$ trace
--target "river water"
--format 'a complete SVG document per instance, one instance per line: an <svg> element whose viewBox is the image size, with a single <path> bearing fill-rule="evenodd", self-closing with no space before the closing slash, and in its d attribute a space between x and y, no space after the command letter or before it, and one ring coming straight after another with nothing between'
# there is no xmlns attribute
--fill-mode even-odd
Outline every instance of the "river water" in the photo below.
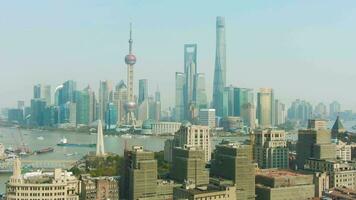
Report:
<svg viewBox="0 0 356 200"><path fill-rule="evenodd" d="M95 151L95 148L83 147L60 147L56 145L63 137L67 138L69 143L96 143L96 134L91 135L91 134L62 131L25 130L20 130L12 128L0 128L0 143L3 143L7 147L11 147L15 148L24 143L33 151L48 147L54 147L54 152L38 155L32 155L23 159L38 160L74 160L82 158L86 154L91 151ZM164 149L164 141L170 137L161 137L151 136L149 137L135 136L129 139L118 136L109 135L104 137L105 152L112 152L123 156L123 152L125 145L125 140L129 148L131 145L142 145L146 149L152 151L160 151ZM0 193L5 193L5 183L12 174L0 174ZM241 136L237 137L226 137L225 139L232 141L236 141L240 142L248 139L248 136ZM350 131L352 126L356 124L355 121L344 122L345 128ZM212 143L212 148L223 139L221 138L213 138ZM297 134L290 134L286 136L290 140L297 140ZM331 127L334 122L330 122L327 126ZM43 137L43 140L42 140L37 137ZM73 154L72 156L68 156L68 154Z"/></svg>
<svg viewBox="0 0 356 200"><path fill-rule="evenodd" d="M85 147L62 147L55 145L64 137L68 139L68 143L82 143L87 144L92 143L96 143L96 134L91 135L91 134L71 132L59 131L29 130L20 130L13 128L0 128L0 143L4 144L6 148L11 147L16 148L24 144L29 147L31 151L34 151L48 147L54 147L54 152L37 155L31 155L22 159L37 160L76 160L81 158L90 151L95 151L95 148ZM164 137L150 136L146 137L138 136L134 136L128 139L119 136L107 135L104 138L105 152L112 152L121 155L123 155L125 144L125 140L128 147L135 145L141 145L146 149L152 151L160 151L164 149L164 141L171 137ZM5 192L5 182L7 181L11 174L0 174L0 193ZM243 141L249 137L245 136L241 136L239 137L227 137L226 139L233 141ZM212 146L220 142L222 138L214 138L212 141ZM74 154L69 156L68 154Z"/></svg>

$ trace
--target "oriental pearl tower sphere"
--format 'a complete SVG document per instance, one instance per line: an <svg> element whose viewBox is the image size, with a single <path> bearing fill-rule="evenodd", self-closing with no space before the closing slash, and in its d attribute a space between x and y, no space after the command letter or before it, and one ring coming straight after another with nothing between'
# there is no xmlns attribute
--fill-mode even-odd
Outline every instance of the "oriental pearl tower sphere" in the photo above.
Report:
<svg viewBox="0 0 356 200"><path fill-rule="evenodd" d="M125 103L126 117L126 124L129 125L135 126L136 124L136 120L134 112L136 109L136 102L134 101L133 90L133 67L136 62L136 57L132 53L132 42L133 44L132 35L132 27L130 23L130 38L128 42L129 42L129 54L125 56L125 62L127 65L127 84L128 88L127 93L128 97L127 98L127 102Z"/></svg>

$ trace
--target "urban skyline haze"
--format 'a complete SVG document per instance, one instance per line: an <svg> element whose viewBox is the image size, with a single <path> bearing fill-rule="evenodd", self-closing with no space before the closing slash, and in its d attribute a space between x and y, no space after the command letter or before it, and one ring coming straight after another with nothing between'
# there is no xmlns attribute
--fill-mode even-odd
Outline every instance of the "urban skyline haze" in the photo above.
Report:
<svg viewBox="0 0 356 200"><path fill-rule="evenodd" d="M270 87L274 89L276 97L288 104L296 98L304 99L315 104L321 101L328 104L334 100L338 100L343 105L343 109L356 109L356 94L352 93L356 72L356 43L353 38L356 32L356 28L353 24L356 19L356 2L350 0L338 2L317 0L312 2L308 1L288 2L279 0L271 2L219 1L138 1L69 1L39 1L23 2L16 1L0 1L0 88L0 108L16 106L16 100L25 100L27 105L33 94L33 86L39 83L50 84L54 88L69 79L77 81L80 89L90 84L97 92L100 80L112 80L115 84L122 80L126 80L126 68L124 57L127 53L127 43L129 23L133 22L134 52L138 60L135 66L135 95L138 95L138 79L148 79L149 94L153 96L159 84L163 108L174 105L175 72L182 71L184 64L184 44L196 43L198 47L197 58L197 70L206 75L206 87L208 99L212 101L212 94L215 59L215 16L224 16L226 25L226 53L227 85L251 88Z"/></svg>

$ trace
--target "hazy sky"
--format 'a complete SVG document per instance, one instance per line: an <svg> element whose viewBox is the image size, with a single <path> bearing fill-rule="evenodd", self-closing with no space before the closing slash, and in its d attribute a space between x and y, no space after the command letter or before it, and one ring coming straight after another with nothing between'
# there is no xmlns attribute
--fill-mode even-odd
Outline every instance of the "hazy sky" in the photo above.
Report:
<svg viewBox="0 0 356 200"><path fill-rule="evenodd" d="M174 104L174 76L176 71L183 71L183 44L188 43L198 43L198 72L206 73L208 95L211 100L215 49L215 18L219 15L226 17L227 63L227 82L237 86L254 88L271 87L275 89L276 96L287 103L296 98L306 99L314 103L321 101L325 103L338 100L347 108L356 109L356 1L314 0L287 1L283 0L266 1L218 0L214 1L200 0L76 0L33 0L29 1L11 0L0 0L0 107L16 106L16 100L23 99L27 101L32 97L33 85L39 83L51 84L53 88L68 79L76 80L80 89L89 84L97 90L99 80L109 79L117 82L122 79L126 79L126 69L124 58L128 51L128 33L129 21L133 22L134 52L138 58L135 67L135 82L142 78L149 79L150 91L152 95L158 84L162 95L162 102L164 107Z"/></svg>

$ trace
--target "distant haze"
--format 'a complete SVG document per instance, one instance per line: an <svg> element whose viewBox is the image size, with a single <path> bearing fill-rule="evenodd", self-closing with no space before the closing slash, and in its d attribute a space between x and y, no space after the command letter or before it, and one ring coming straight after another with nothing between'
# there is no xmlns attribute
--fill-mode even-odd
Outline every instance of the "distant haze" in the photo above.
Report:
<svg viewBox="0 0 356 200"><path fill-rule="evenodd" d="M287 1L283 0L269 1L226 1L186 0L167 1L163 0L125 0L89 1L85 0L37 1L26 1L12 0L0 2L0 107L9 107L16 106L16 100L26 100L27 106L33 94L33 84L44 83L52 85L52 89L66 80L71 79L76 80L80 89L89 84L97 91L100 80L126 81L126 69L124 58L128 51L129 22L133 22L133 51L137 58L135 69L135 90L138 91L138 79L148 78L150 92L153 96L158 84L160 89L163 107L174 106L175 71L183 71L183 46L187 43L198 43L198 71L206 74L208 96L211 100L215 50L215 19L217 15L225 16L226 24L227 58L227 83L248 88L273 87L277 96L282 102L289 103L297 98L308 100L314 104L321 102L328 104L337 99L342 105L342 109L356 109L356 25L356 0L335 1L315 0Z"/></svg>

